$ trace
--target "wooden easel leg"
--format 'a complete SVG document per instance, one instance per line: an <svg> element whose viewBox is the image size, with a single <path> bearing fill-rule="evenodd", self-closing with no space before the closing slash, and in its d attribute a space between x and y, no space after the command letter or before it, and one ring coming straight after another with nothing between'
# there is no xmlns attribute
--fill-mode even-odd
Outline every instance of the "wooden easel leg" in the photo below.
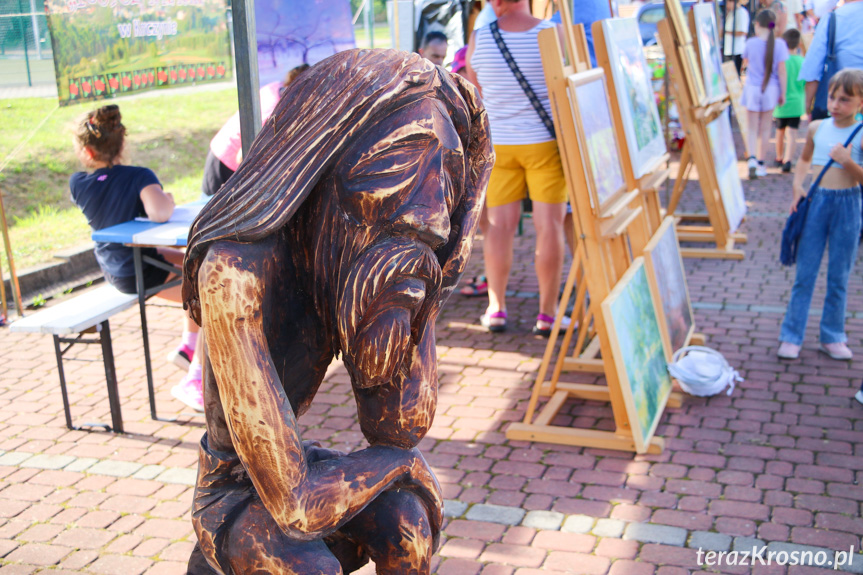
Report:
<svg viewBox="0 0 863 575"><path fill-rule="evenodd" d="M556 345L561 318L563 314L563 306L561 305L551 331L537 376L525 416L524 423L528 423L533 419L540 393L548 371ZM568 302L572 294L575 279L581 266L583 245L579 241L565 285L562 301ZM572 323L566 330L565 340L568 345L574 327ZM566 354L567 345L562 346L561 353Z"/></svg>
<svg viewBox="0 0 863 575"><path fill-rule="evenodd" d="M534 425L523 423L512 423L508 428L506 433L507 439L550 443L566 445L581 446L620 451L636 452L635 444L632 438L612 432L587 429ZM647 445L646 454L660 454L664 449L665 443L663 438L654 436Z"/></svg>
<svg viewBox="0 0 863 575"><path fill-rule="evenodd" d="M14 297L19 317L24 317L24 309L22 303L20 288L15 268L13 254L6 221L6 216L2 198L2 191L0 191L0 225L2 225L2 230L7 258L10 274L10 282ZM5 293L3 299L5 311Z"/></svg>
<svg viewBox="0 0 863 575"><path fill-rule="evenodd" d="M572 323L567 330L556 362L551 381L551 394L556 391L558 382L561 374L572 339L575 327ZM584 340L590 319L590 310L583 317L584 324L580 323L578 327L578 335L576 339L576 346L574 350L574 355L578 355L584 342ZM576 305L579 309L583 307L586 296L586 282L582 282L578 287L576 298Z"/></svg>
<svg viewBox="0 0 863 575"><path fill-rule="evenodd" d="M681 153L681 157L677 175L667 210L667 215L673 215L682 196L683 191L689 178L689 172L692 166L691 145L688 139L684 143Z"/></svg>
<svg viewBox="0 0 863 575"><path fill-rule="evenodd" d="M7 302L6 299L5 282L2 270L2 266L0 266L0 320L5 321L8 316ZM0 325L2 325L1 321Z"/></svg>

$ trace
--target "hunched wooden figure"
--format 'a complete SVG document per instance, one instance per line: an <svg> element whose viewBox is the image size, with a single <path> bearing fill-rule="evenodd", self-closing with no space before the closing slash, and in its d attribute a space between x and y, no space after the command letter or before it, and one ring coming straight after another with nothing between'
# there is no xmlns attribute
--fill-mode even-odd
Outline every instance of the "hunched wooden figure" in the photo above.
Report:
<svg viewBox="0 0 863 575"><path fill-rule="evenodd" d="M302 74L287 90L253 146L248 158L192 225L185 265L184 300L194 319L206 329L209 357L203 380L207 430L202 440L192 518L199 542L188 564L190 574L332 574L353 572L372 558L381 574L427 573L439 539L443 503L436 478L416 447L433 422L437 393L435 319L466 266L493 158L486 113L473 86L416 55L387 50L355 50L337 54ZM351 377L361 429L370 446L347 455L302 441L297 419L308 409L332 359L340 353Z"/></svg>

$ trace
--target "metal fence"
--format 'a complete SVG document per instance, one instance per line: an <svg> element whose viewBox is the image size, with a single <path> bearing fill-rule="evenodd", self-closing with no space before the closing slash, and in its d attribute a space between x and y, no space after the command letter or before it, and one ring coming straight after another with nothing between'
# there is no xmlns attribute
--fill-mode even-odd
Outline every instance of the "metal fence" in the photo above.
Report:
<svg viewBox="0 0 863 575"><path fill-rule="evenodd" d="M0 86L26 86L55 85L55 79L51 41L45 14L44 0L0 0Z"/></svg>

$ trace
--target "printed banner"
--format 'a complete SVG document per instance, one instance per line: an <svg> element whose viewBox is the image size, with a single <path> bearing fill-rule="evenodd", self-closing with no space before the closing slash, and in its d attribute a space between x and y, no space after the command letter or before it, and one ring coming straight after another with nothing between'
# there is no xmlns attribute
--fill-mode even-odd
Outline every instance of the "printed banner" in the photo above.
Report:
<svg viewBox="0 0 863 575"><path fill-rule="evenodd" d="M275 81L282 81L290 70L302 64L312 65L338 52L356 47L352 22L351 5L349 0L260 0L255 2L255 11L260 87Z"/></svg>
<svg viewBox="0 0 863 575"><path fill-rule="evenodd" d="M158 88L166 88L224 79L233 75L226 0L47 0L45 5L51 34L60 105L83 101L94 100Z"/></svg>

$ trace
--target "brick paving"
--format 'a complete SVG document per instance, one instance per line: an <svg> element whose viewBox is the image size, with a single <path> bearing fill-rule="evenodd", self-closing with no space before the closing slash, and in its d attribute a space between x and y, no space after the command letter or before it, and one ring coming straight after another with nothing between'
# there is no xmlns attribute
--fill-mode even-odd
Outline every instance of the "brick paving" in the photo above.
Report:
<svg viewBox="0 0 863 575"><path fill-rule="evenodd" d="M778 264L778 240L789 196L790 177L771 169L768 177L746 185L750 215L743 229L749 234L745 261L693 260L685 261L698 329L746 378L731 397L686 398L681 409L668 409L656 433L666 438L666 452L653 456L505 440L506 425L522 419L545 342L529 333L536 310L536 283L532 269L532 223L517 241L508 333L491 335L477 324L485 302L454 295L439 322L440 392L436 422L421 446L444 488L447 520L434 571L440 574L520 575L566 573L625 575L678 575L707 572L803 575L832 571L810 566L698 566L699 551L732 552L765 545L768 552L812 551L859 551L861 534L863 408L852 399L861 377L861 359L838 363L817 352L817 315L823 302L823 277L819 281L801 361L779 362L775 356L777 334L794 273ZM181 575L194 540L188 515L202 421L170 397L169 389L183 374L160 360L179 337L179 311L152 306L149 312L159 412L169 421L150 421L136 309L111 319L123 411L127 434L66 430L50 337L0 333L0 575L91 573L106 575ZM334 363L302 425L304 436L338 449L353 450L363 445L345 369ZM97 362L67 362L74 421L110 421L98 350L85 349L72 355ZM614 427L608 404L573 400L559 413L556 424L602 429ZM849 345L863 359L863 269L858 265L849 287ZM683 207L687 211L700 207L697 183L690 183ZM466 275L481 273L481 239ZM863 555L858 554L846 572L863 573ZM566 381L597 382L596 376L565 374Z"/></svg>

